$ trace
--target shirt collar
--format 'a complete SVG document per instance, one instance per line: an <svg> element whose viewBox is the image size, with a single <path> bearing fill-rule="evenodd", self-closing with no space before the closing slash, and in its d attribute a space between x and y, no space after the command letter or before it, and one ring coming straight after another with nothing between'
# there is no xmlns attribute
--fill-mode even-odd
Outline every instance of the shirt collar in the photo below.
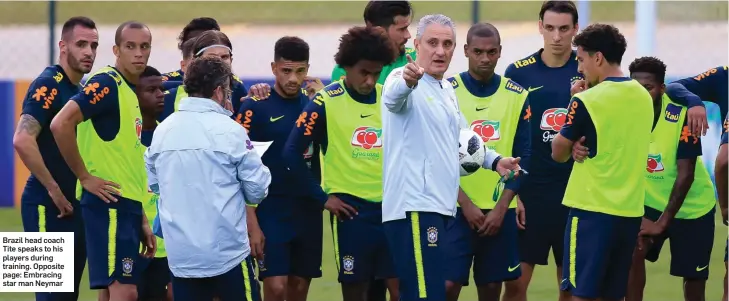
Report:
<svg viewBox="0 0 729 301"><path fill-rule="evenodd" d="M186 111L203 113L208 112L213 112L225 115L229 117L232 115L232 112L224 108L217 103L212 100L213 99L194 97L186 97L181 99L179 109L181 111Z"/></svg>

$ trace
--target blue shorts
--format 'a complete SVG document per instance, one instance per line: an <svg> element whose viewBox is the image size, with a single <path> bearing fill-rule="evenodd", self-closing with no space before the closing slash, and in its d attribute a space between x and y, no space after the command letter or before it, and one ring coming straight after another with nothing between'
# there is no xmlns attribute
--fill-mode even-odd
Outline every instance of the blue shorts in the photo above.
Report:
<svg viewBox="0 0 729 301"><path fill-rule="evenodd" d="M105 204L94 195L84 192L82 196L82 210L85 227L87 243L86 248L88 256L89 270L89 281L91 289L102 289L106 288L115 281L125 284L138 284L144 271L143 257L139 254L140 250L142 234L141 226L143 221L141 202L139 206L139 210L117 209L119 207L129 207L121 202L136 202L129 199L118 197L119 203ZM85 199L83 198L95 198L99 201Z"/></svg>
<svg viewBox="0 0 729 301"><path fill-rule="evenodd" d="M24 200L33 197L31 193L24 192L21 198L21 216L23 227L25 232L74 232L74 292L58 293L53 293L41 292L35 293L36 300L51 301L64 301L69 300L77 301L79 294L79 288L86 262L86 243L83 220L79 202L73 200L74 214L70 216L60 219L57 217L60 213L56 206L53 204L46 192L42 198L47 198L49 202L41 202L49 205L39 205Z"/></svg>
<svg viewBox="0 0 729 301"><path fill-rule="evenodd" d="M249 256L243 262L224 274L207 278L188 278L172 277L172 287L175 301L191 301L212 300L215 296L221 301L261 301L260 288L258 282L255 278L253 258Z"/></svg>
<svg viewBox="0 0 729 301"><path fill-rule="evenodd" d="M259 224L265 236L264 253L264 259L257 262L260 280L275 276L296 276L304 278L318 278L322 276L321 266L322 262L323 238L323 214L321 208L307 208L301 210L298 215L291 219L284 220L268 214L257 214Z"/></svg>
<svg viewBox="0 0 729 301"><path fill-rule="evenodd" d="M479 236L475 230L471 229L460 207L455 218L447 222L445 236L443 237L445 258L445 276L447 280L467 286L469 282L469 272L473 261L474 281L477 286L511 280L518 279L521 275L517 236L516 213L514 208L506 211L500 231L494 236ZM482 210L485 215L491 210Z"/></svg>
<svg viewBox="0 0 729 301"><path fill-rule="evenodd" d="M171 280L171 274L166 256L152 259L140 258L141 266L143 266L144 271L137 286L138 300L142 301L147 300L162 300L166 299L168 286Z"/></svg>
<svg viewBox="0 0 729 301"><path fill-rule="evenodd" d="M405 219L384 222L384 227L399 283L400 300L405 301L425 300L432 301L442 301L446 299L445 286L445 276L443 272L445 255L442 246L445 242L440 239L445 232L446 221L453 219L451 217L429 212L407 212Z"/></svg>
<svg viewBox="0 0 729 301"><path fill-rule="evenodd" d="M666 239L669 239L671 256L670 275L691 279L708 279L709 273L709 266L714 239L715 226L714 222L715 210L712 210L700 218L694 219L674 219L663 236L654 238L653 243L646 255L647 260L654 262L658 260L662 247ZM653 221L658 220L662 212L649 207L645 207L645 217Z"/></svg>
<svg viewBox="0 0 729 301"><path fill-rule="evenodd" d="M382 221L381 204L355 204L351 202L346 202L358 209L358 214L353 219L340 221L332 214L330 218L334 244L335 258L339 274L338 279L339 283L350 283L367 282L373 279L382 279L397 278L387 242Z"/></svg>
<svg viewBox="0 0 729 301"><path fill-rule="evenodd" d="M524 205L526 226L524 230L519 230L519 240L520 258L522 262L537 265L547 265L550 251L550 248L553 255L555 264L561 267L564 253L564 233L566 225L569 208L561 204L563 193L553 196L536 195L531 193L522 193L520 197ZM556 193L551 190L550 193Z"/></svg>
<svg viewBox="0 0 729 301"><path fill-rule="evenodd" d="M641 217L622 217L571 208L564 236L564 249L568 251L564 254L563 277L561 284L561 290L568 291L574 296L591 299L602 298L612 300L619 300L625 296L630 268L632 263L632 255L636 244L641 222Z"/></svg>

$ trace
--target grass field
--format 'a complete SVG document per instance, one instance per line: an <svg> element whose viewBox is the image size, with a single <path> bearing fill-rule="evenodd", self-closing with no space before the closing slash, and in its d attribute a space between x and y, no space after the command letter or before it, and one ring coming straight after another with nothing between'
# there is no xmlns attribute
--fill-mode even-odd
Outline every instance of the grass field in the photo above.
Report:
<svg viewBox="0 0 729 301"><path fill-rule="evenodd" d="M645 293L645 301L683 301L681 279L668 275L670 255L666 247L658 263L648 265L648 283ZM308 300L316 301L332 301L341 300L341 294L336 278L336 269L333 257L333 250L330 230L325 228L324 235L323 273L324 277L313 281ZM725 240L727 233L725 228L717 218L717 230L710 268L711 275L707 285L707 300L719 300L722 294L722 281L724 273L723 261ZM554 266L537 268L529 291L529 299L538 301L549 300L555 300L556 288L555 270ZM19 211L14 209L0 209L0 232L11 231L22 231ZM34 300L33 295L29 293L2 293L0 297L0 301L27 301ZM81 298L78 300L89 301L96 300L96 293L88 289L88 282L85 275L81 284L82 288ZM476 301L475 287L471 286L463 290L460 300L465 301ZM329 224L328 220L324 223Z"/></svg>
<svg viewBox="0 0 729 301"><path fill-rule="evenodd" d="M158 24L181 24L195 17L204 16L214 17L222 24L243 23L266 24L315 24L338 23L361 23L364 1L264 1L224 2L206 1L204 5L196 1L178 2L141 2L127 1L123 2L107 1L57 1L57 19L59 23L72 16L83 15L90 17L100 23L118 24L131 19ZM694 21L727 20L727 2L691 1L658 2L659 19L663 21ZM541 1L480 1L480 18L485 21L527 21L536 19ZM15 24L46 24L48 20L48 1L11 1L0 3L0 25ZM471 21L472 1L414 1L415 16L420 16L430 13L444 13L457 21L466 22ZM592 3L591 21L631 21L635 19L634 1L596 1Z"/></svg>

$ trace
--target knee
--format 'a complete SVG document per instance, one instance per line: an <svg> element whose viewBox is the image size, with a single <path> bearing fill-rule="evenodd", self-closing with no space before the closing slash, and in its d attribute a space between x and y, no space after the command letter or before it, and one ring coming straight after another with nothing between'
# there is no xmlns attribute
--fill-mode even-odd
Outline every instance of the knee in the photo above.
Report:
<svg viewBox="0 0 729 301"><path fill-rule="evenodd" d="M273 297L277 300L283 300L286 294L287 289L287 285L286 281L274 281L272 278L271 281L264 281L264 289L265 293Z"/></svg>
<svg viewBox="0 0 729 301"><path fill-rule="evenodd" d="M521 278L514 280L505 282L505 294L510 296L514 296L519 295L526 293L527 285L527 283Z"/></svg>

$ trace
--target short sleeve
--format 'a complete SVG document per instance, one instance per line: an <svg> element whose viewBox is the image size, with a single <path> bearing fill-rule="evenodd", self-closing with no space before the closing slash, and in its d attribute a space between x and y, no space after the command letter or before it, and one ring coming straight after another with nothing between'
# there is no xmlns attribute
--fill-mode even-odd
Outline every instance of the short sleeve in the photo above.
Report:
<svg viewBox="0 0 729 301"><path fill-rule="evenodd" d="M688 128L687 119L684 121L678 143L677 149L676 160L685 159L694 159L702 155L702 149L700 137L695 136L690 132Z"/></svg>
<svg viewBox="0 0 729 301"><path fill-rule="evenodd" d="M118 91L118 87L116 81L109 75L105 73L100 73L90 78L86 84L78 94L73 96L71 100L76 101L85 120L110 112L115 112L119 108Z"/></svg>
<svg viewBox="0 0 729 301"><path fill-rule="evenodd" d="M51 77L39 77L30 86L23 101L22 110L22 114L29 115L38 121L38 122L42 128L49 124L55 113L59 110L63 101L59 99L60 87L59 83Z"/></svg>
<svg viewBox="0 0 729 301"><path fill-rule="evenodd" d="M564 126L560 131L560 135L572 141L576 141L586 134L586 129L592 126L592 121L590 116L582 101L578 97L573 97L568 106L568 114Z"/></svg>
<svg viewBox="0 0 729 301"><path fill-rule="evenodd" d="M338 65L336 65L333 70L332 73L331 77L331 81L335 81L339 80L344 77L345 77L346 74L343 68L342 68Z"/></svg>

